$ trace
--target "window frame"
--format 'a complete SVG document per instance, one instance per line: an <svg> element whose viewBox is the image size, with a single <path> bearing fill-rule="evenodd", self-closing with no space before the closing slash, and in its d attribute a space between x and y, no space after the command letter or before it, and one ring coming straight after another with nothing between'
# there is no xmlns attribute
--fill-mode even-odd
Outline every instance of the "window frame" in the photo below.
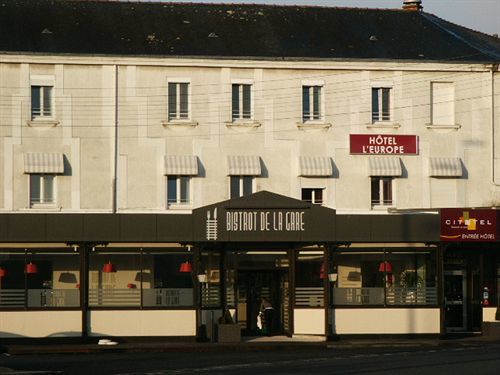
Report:
<svg viewBox="0 0 500 375"><path fill-rule="evenodd" d="M244 122L252 122L254 119L254 82L251 80L243 80L239 79L237 80L232 80L231 85L231 120L233 123ZM250 99L249 103L250 107L250 112L248 116L249 117L245 117L244 109L245 97L244 93L245 93L244 89L245 85L249 87ZM238 88L238 102L239 106L237 116L235 116L234 101L233 95L235 86L239 87Z"/></svg>
<svg viewBox="0 0 500 375"><path fill-rule="evenodd" d="M301 96L302 102L302 107L301 120L303 124L310 123L320 123L324 122L325 104L325 99L324 88L325 86L324 81L302 81L302 92ZM306 101L309 109L306 117L306 110L305 105ZM309 91L308 92L308 96L305 95L305 90ZM317 92L318 92L319 98L315 98ZM318 110L318 115L315 114L315 110ZM316 108L315 103L317 103L318 108ZM318 88L318 91L314 90Z"/></svg>
<svg viewBox="0 0 500 375"><path fill-rule="evenodd" d="M49 120L54 119L54 85L40 84L30 84L31 110L31 121L42 120ZM34 105L34 101L33 90L38 87L38 104L39 108L37 113L35 113ZM50 93L50 98L46 101L46 88ZM48 103L48 114L44 114Z"/></svg>
<svg viewBox="0 0 500 375"><path fill-rule="evenodd" d="M192 116L192 102L191 104L192 96L192 89L191 80L188 78L167 78L167 106L167 123L174 123L191 122ZM180 88L183 84L187 85L187 107L186 116L182 118L181 103L181 92ZM175 104L175 116L171 118L170 98L171 100L170 85L175 85L176 89Z"/></svg>
<svg viewBox="0 0 500 375"><path fill-rule="evenodd" d="M302 80L301 85L301 98L302 104L301 121L303 124L308 123L323 123L325 120L325 80ZM305 115L304 100L304 88L309 88L308 101L309 108L311 108L311 103L313 103L313 108L315 103L314 96L314 87L319 88L319 99L317 100L319 108L319 114L318 118L314 118L314 107L311 113L310 109L308 119Z"/></svg>
<svg viewBox="0 0 500 375"><path fill-rule="evenodd" d="M302 187L301 190L301 200L303 201L322 206L325 202L324 196L325 190L325 188L316 188ZM303 198L304 192L310 190L311 192L311 199L310 201ZM319 201L316 198L317 192L320 191L321 193L321 197Z"/></svg>
<svg viewBox="0 0 500 375"><path fill-rule="evenodd" d="M372 83L370 88L371 108L371 124L386 123L384 124L390 123L394 121L394 98L393 85L388 83ZM387 109L388 113L386 118L384 115L383 108L384 106L384 90L388 90L388 107ZM377 106L379 110L375 113L374 102L374 95L375 91L377 94Z"/></svg>
<svg viewBox="0 0 500 375"><path fill-rule="evenodd" d="M371 207L373 208L382 207L380 208L394 207L396 202L395 193L395 176L370 176L370 197ZM386 204L385 196L386 192L385 184L390 180L390 203L388 199ZM373 189L375 180L379 181L378 182L378 200L374 200L373 197L374 193Z"/></svg>
<svg viewBox="0 0 500 375"><path fill-rule="evenodd" d="M28 176L28 182L29 208L56 207L57 203L57 174L45 173L29 173ZM53 200L50 202L45 202L45 190L47 186L45 182L49 175L52 179L52 194ZM33 191L33 185L32 178L39 176L39 193L38 202L34 202Z"/></svg>
<svg viewBox="0 0 500 375"><path fill-rule="evenodd" d="M166 193L165 191L166 203L166 209L178 208L182 208L191 207L193 199L192 188L192 176L182 175L165 175L165 185ZM169 202L169 196L170 192L169 185L169 180L173 180L171 179L175 179L176 185L176 202ZM184 178L187 183L187 201L185 202L182 201L182 181Z"/></svg>
<svg viewBox="0 0 500 375"><path fill-rule="evenodd" d="M245 196L250 195L256 192L256 181L255 176L245 175L232 175L230 176L229 177L229 199L231 199L240 198ZM251 179L251 192L248 194L244 194L244 188L245 184L244 183L245 179ZM233 182L237 177L238 182L239 186L238 188L239 192L239 196L232 196L233 186Z"/></svg>

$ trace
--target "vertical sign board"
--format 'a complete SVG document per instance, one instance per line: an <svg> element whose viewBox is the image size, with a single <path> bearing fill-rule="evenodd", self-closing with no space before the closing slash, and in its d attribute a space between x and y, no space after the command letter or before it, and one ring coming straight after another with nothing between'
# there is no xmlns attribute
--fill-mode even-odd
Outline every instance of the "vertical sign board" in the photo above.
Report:
<svg viewBox="0 0 500 375"><path fill-rule="evenodd" d="M440 237L441 241L454 242L493 242L498 241L498 211L490 209L454 209L441 209L441 230Z"/></svg>
<svg viewBox="0 0 500 375"><path fill-rule="evenodd" d="M418 136L414 135L401 135L379 134L350 134L350 153L353 154L380 155L417 155L419 148Z"/></svg>

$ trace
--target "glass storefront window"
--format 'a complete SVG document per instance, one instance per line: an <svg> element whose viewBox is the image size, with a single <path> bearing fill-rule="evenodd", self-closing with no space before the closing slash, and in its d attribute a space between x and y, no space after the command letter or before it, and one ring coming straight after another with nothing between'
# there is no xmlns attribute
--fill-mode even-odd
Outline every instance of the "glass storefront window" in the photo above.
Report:
<svg viewBox="0 0 500 375"><path fill-rule="evenodd" d="M164 252L144 252L143 257L142 274L137 275L142 279L143 307L190 307L194 306L193 272L189 272L185 269L181 273L181 266L183 263L193 265L192 255L181 251L180 252L174 251L166 253Z"/></svg>
<svg viewBox="0 0 500 375"><path fill-rule="evenodd" d="M328 276L324 266L324 251L320 250L321 251L300 251L297 256L296 262L295 279L295 305L302 307L324 307L324 278Z"/></svg>
<svg viewBox="0 0 500 375"><path fill-rule="evenodd" d="M337 281L333 283L331 299L333 305L430 305L437 304L437 296L436 253L427 250L414 252L391 250L385 252L367 251L354 251L335 253L333 258L338 272Z"/></svg>
<svg viewBox="0 0 500 375"><path fill-rule="evenodd" d="M97 250L89 254L89 306L141 306L140 285L140 277L138 280L137 275L141 273L141 259L140 252L136 251L113 250L107 249L103 250Z"/></svg>
<svg viewBox="0 0 500 375"><path fill-rule="evenodd" d="M194 307L194 284L192 268L193 264L192 254L183 248L158 251L143 251L139 249L107 249L91 253L89 259L89 305L95 307L184 307Z"/></svg>
<svg viewBox="0 0 500 375"><path fill-rule="evenodd" d="M23 252L12 250L0 250L0 307L7 308L64 308L80 306L80 293L79 254L71 249L42 249L37 251Z"/></svg>

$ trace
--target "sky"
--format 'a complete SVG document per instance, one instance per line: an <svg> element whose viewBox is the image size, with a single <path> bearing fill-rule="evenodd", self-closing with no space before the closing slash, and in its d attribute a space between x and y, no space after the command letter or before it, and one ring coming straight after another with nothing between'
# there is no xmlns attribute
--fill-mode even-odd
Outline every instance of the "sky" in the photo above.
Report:
<svg viewBox="0 0 500 375"><path fill-rule="evenodd" d="M447 20L469 28L489 34L496 34L500 35L500 0L422 0L424 11L435 15ZM197 0L193 1L183 0L172 0L177 2L218 3L243 3L266 4L293 5L310 5L331 6L352 7L375 8L401 8L404 0L249 0ZM163 1L161 0L148 0L151 1Z"/></svg>

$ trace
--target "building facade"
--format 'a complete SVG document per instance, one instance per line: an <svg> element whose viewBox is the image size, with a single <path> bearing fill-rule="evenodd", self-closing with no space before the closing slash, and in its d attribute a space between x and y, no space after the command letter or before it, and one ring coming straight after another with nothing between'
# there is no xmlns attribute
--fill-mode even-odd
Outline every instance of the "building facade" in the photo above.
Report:
<svg viewBox="0 0 500 375"><path fill-rule="evenodd" d="M260 298L269 298L276 311L273 332L294 335L439 334L480 330L495 320L500 270L498 234L500 191L500 117L499 40L450 23L422 11L418 2L406 2L402 10L373 10L333 8L82 1L14 1L0 10L0 21L7 27L0 39L0 291L0 336L4 338L30 337L147 336L211 339L219 317L227 310L245 334L256 334ZM123 21L109 25L111 18Z"/></svg>

